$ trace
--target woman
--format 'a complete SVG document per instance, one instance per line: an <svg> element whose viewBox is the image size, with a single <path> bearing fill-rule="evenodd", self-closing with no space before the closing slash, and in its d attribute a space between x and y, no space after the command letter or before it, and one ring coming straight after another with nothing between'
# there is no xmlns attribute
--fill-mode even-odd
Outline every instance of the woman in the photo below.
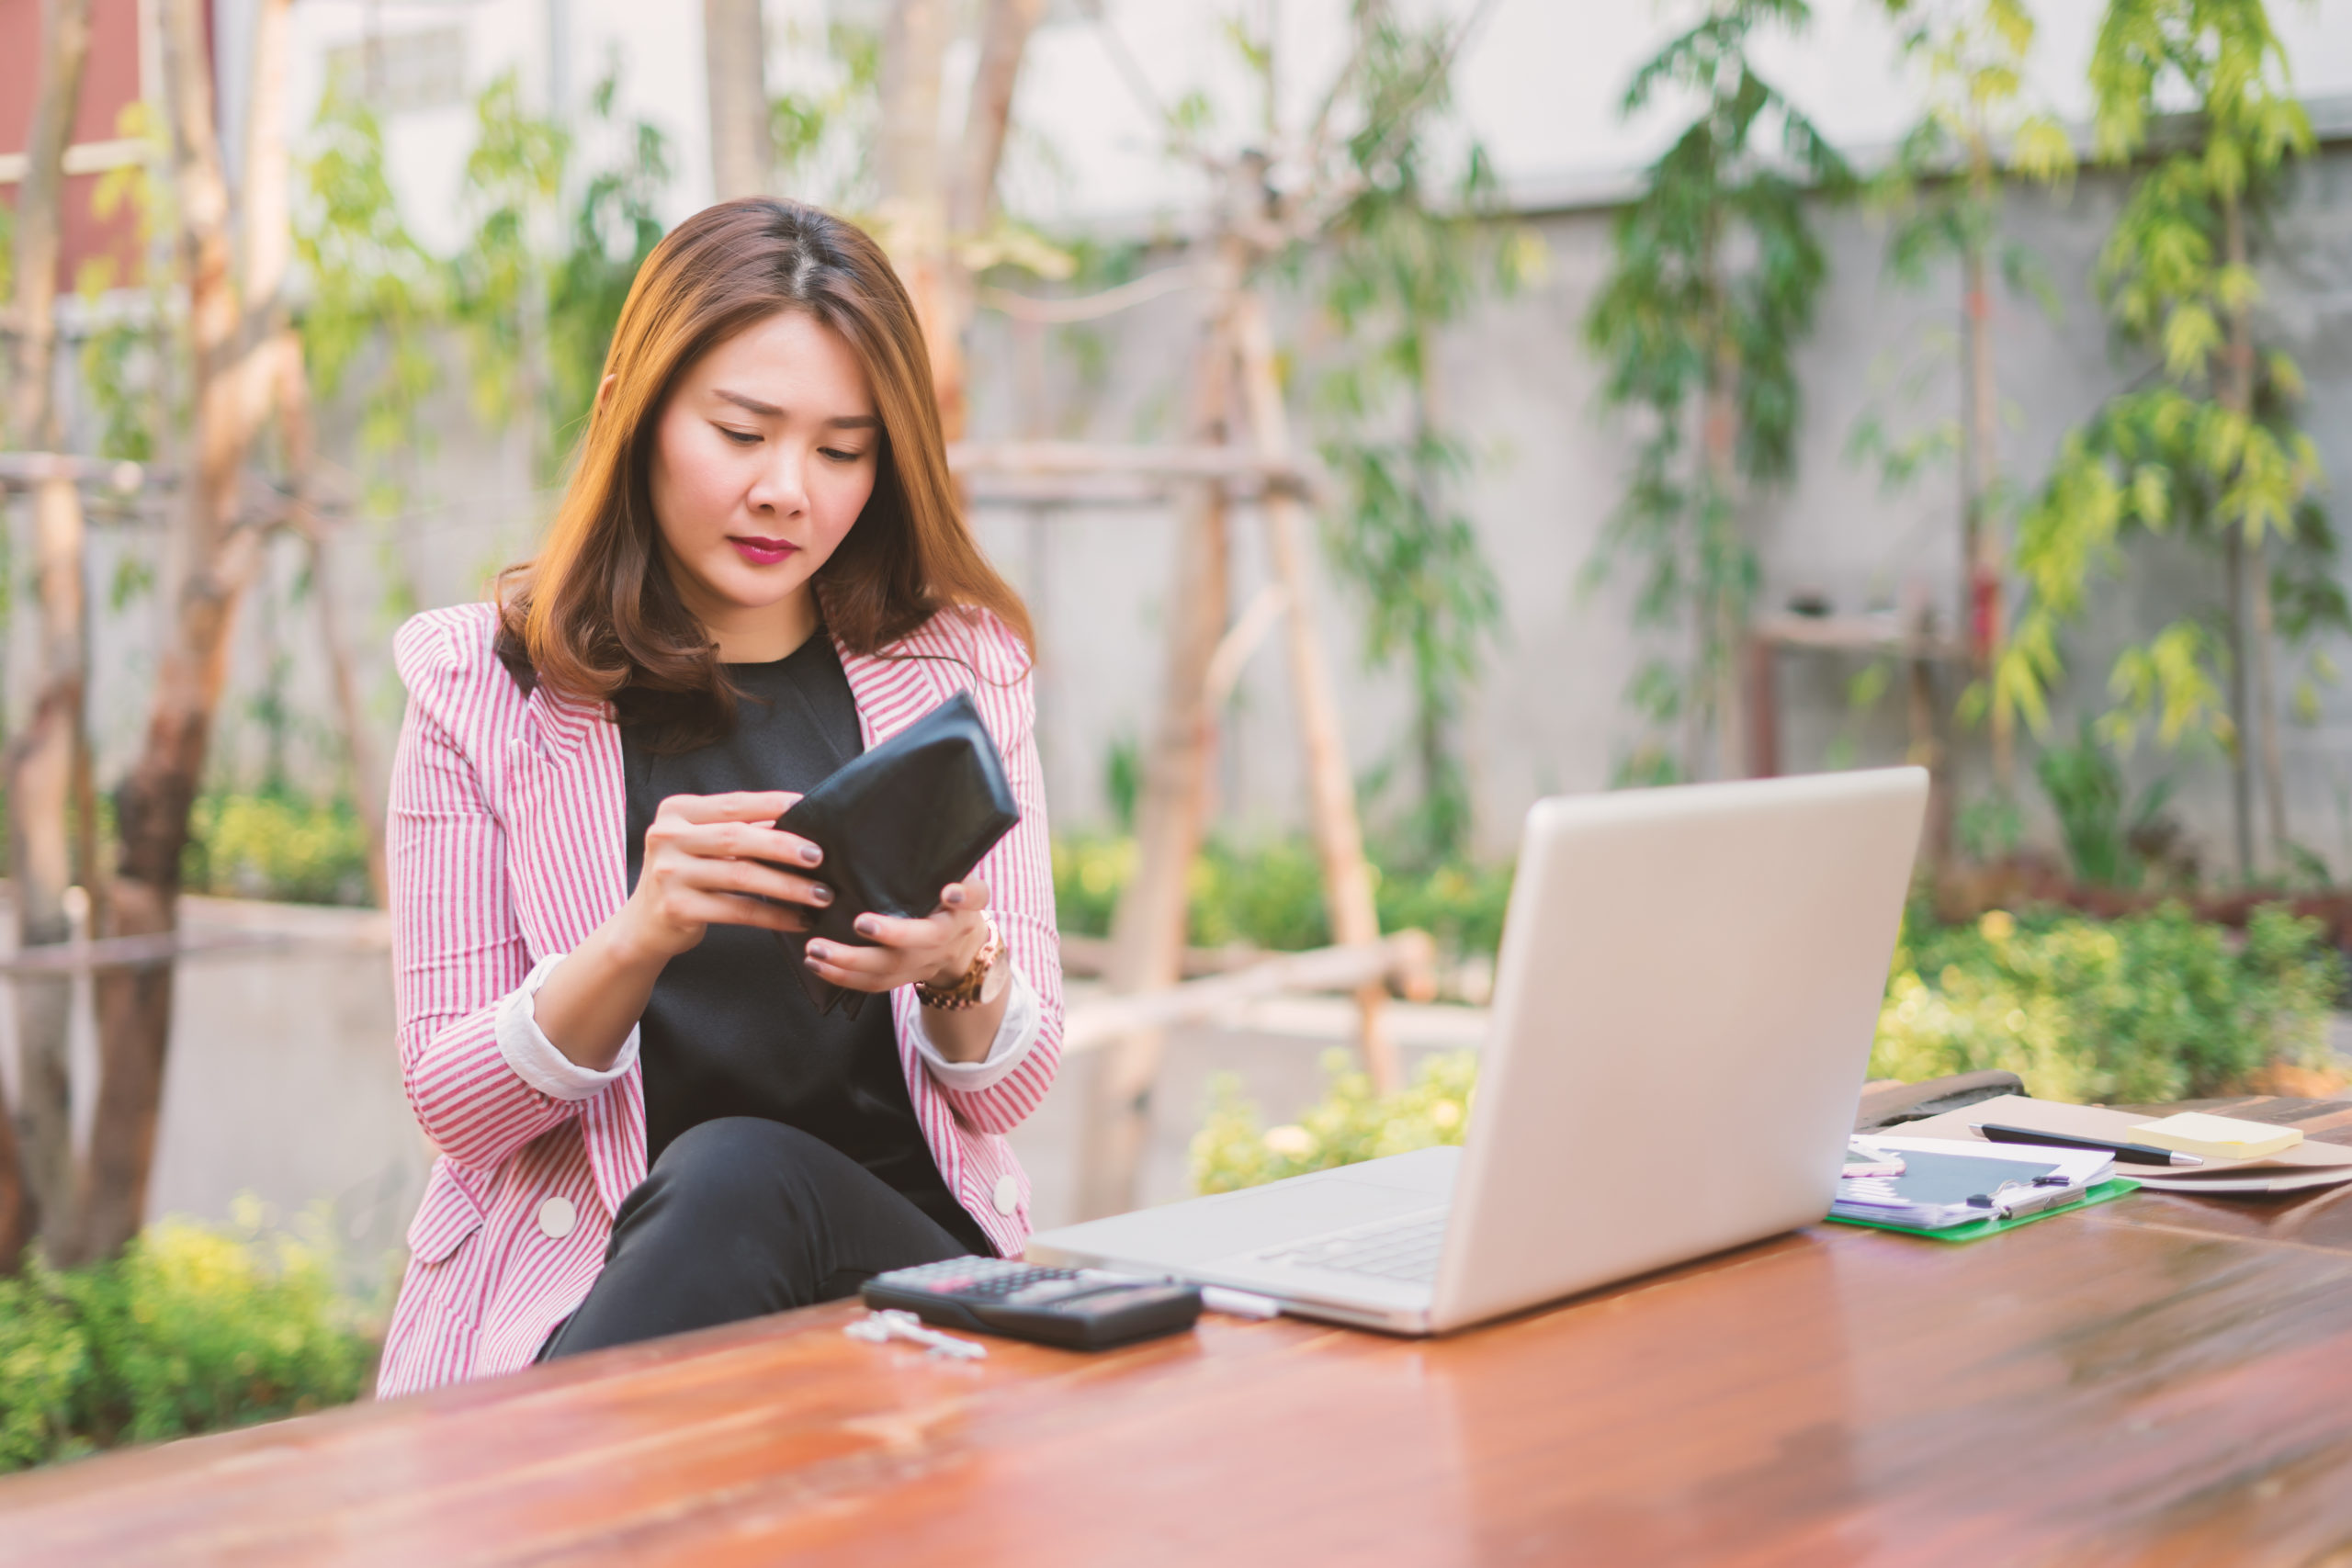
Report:
<svg viewBox="0 0 2352 1568"><path fill-rule="evenodd" d="M1026 1233L1027 1182L1002 1137L1044 1097L1059 1057L1060 982L1023 606L981 556L956 509L918 321L885 257L858 230L808 207L755 198L707 209L670 233L642 266L620 318L574 477L540 556L502 576L497 602L423 614L400 631L395 654L411 699L393 783L391 857L401 1057L411 1103L441 1152L418 1215L379 1385L384 1396L517 1369L533 1361L845 1295L876 1271L973 1252L1017 1255ZM830 900L816 847L770 827L798 793L961 690L970 691L1003 757L1023 821L926 919L864 919L869 947L809 942L811 969L888 1004L816 1013L775 939Z"/></svg>

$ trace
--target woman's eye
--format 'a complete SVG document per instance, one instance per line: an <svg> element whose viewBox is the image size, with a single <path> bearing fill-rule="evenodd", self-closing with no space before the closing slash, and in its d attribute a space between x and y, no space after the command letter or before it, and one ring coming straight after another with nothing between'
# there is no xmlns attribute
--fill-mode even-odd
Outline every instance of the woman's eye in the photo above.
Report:
<svg viewBox="0 0 2352 1568"><path fill-rule="evenodd" d="M761 435L756 432L746 431L722 426L717 426L724 437L732 444L748 446L760 441Z"/></svg>
<svg viewBox="0 0 2352 1568"><path fill-rule="evenodd" d="M844 463L855 462L865 455L861 452L831 448L820 448L821 454L833 461Z"/></svg>

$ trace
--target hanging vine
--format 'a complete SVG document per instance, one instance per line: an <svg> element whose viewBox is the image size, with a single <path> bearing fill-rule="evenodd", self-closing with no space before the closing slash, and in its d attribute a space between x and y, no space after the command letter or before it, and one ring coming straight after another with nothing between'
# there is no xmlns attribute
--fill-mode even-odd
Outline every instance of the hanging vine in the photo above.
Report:
<svg viewBox="0 0 2352 1568"><path fill-rule="evenodd" d="M560 450L578 430L593 400L607 348L635 273L665 232L657 207L673 175L668 138L649 121L621 121L616 109L620 76L616 61L590 95L592 142L615 146L614 155L586 176L569 218L566 247L549 281L548 295L550 419Z"/></svg>
<svg viewBox="0 0 2352 1568"><path fill-rule="evenodd" d="M535 479L548 479L556 460L545 413L548 272L570 140L559 127L526 108L516 72L510 69L490 84L476 101L476 141L465 163L465 201L474 221L449 265L453 312L467 339L475 412L492 428L505 428L519 413L529 422L530 459Z"/></svg>
<svg viewBox="0 0 2352 1568"><path fill-rule="evenodd" d="M332 79L315 118L309 155L301 162L294 223L295 253L310 288L298 321L309 375L322 400L347 389L359 403L358 453L363 508L379 518L401 511L431 443L422 407L441 378L434 332L447 318L446 273L408 231L389 178L382 127L370 109Z"/></svg>
<svg viewBox="0 0 2352 1568"><path fill-rule="evenodd" d="M1321 303L1348 355L1321 376L1317 400L1321 457L1340 483L1342 502L1327 516L1326 543L1332 564L1362 591L1367 604L1366 649L1374 664L1406 664L1415 702L1410 750L1418 777L1418 799L1406 823L1407 850L1432 862L1464 849L1472 815L1457 728L1462 702L1502 623L1500 589L1459 500L1477 460L1470 445L1447 427L1436 361L1439 335L1487 294L1512 292L1544 258L1538 239L1497 219L1497 186L1482 148L1473 142L1450 189L1432 175L1431 137L1450 107L1449 51L1456 35L1443 25L1415 28L1385 6L1360 5L1356 17L1363 124L1346 142L1352 193L1329 227Z"/></svg>
<svg viewBox="0 0 2352 1568"><path fill-rule="evenodd" d="M2075 162L2071 140L2052 115L2027 107L2022 85L2037 27L2023 0L1883 0L1905 58L1926 68L1927 109L1871 188L1871 203L1889 217L1886 269L1899 282L1917 288L1941 278L1957 285L1957 333L1939 332L1907 368L1914 386L1957 372L1957 406L1951 414L1900 439L1892 433L1875 398L1855 425L1851 451L1877 462L1889 489L1909 483L1926 469L1950 463L1956 478L1961 591L1951 621L1965 637L1974 677L1962 703L1963 718L1981 719L1987 708L1987 682L2007 634L2007 541L2018 499L2000 454L2006 409L2000 400L1994 325L1996 277L2014 295L2030 296L2053 319L2059 304L2035 254L2004 232L2005 197L2014 177L2052 186L2072 177ZM1991 743L1996 817L2014 819L2014 738L2010 713L1994 713Z"/></svg>
<svg viewBox="0 0 2352 1568"><path fill-rule="evenodd" d="M2323 629L2352 629L2334 572L2335 537L2313 496L2322 475L2314 446L2292 422L2302 379L2290 356L2256 343L2260 288L2249 257L2256 216L2278 187L2286 162L2313 145L2308 119L2289 88L2286 60L2261 0L2110 0L2092 57L2098 155L2111 165L2144 159L2098 264L2099 293L2120 333L2154 361L2150 370L2066 438L2053 473L2021 520L2015 563L2028 588L2016 636L1996 669L1992 699L2043 731L2052 690L2064 671L2059 635L2080 614L2092 579L2120 570L2127 536L2177 532L2219 547L2224 570L2219 605L2177 620L2117 658L2109 680L2115 705L2098 726L2108 742L2126 748L2148 727L2165 746L2209 735L2230 748L2236 765L2241 872L2252 871L2248 763L2258 755L2270 840L2281 867L2299 860L2286 820L2272 654L2279 636L2301 643ZM2194 108L2151 137L2159 105L2187 100Z"/></svg>
<svg viewBox="0 0 2352 1568"><path fill-rule="evenodd" d="M1646 414L1630 482L1585 570L1588 584L1604 581L1623 563L1636 568L1635 624L1687 637L1687 654L1645 659L1627 694L1644 728L1618 769L1623 782L1662 782L1738 767L1743 750L1737 659L1758 571L1739 516L1751 490L1789 474L1802 404L1792 355L1810 323L1826 264L1804 209L1813 190L1842 195L1852 184L1848 165L1811 123L1755 71L1749 50L1758 28L1800 32L1811 19L1804 0L1714 0L1702 18L1636 71L1623 105L1631 118L1666 91L1697 95L1702 109L1644 175L1641 191L1615 223L1612 265L1585 320L1586 339L1604 362L1603 403Z"/></svg>

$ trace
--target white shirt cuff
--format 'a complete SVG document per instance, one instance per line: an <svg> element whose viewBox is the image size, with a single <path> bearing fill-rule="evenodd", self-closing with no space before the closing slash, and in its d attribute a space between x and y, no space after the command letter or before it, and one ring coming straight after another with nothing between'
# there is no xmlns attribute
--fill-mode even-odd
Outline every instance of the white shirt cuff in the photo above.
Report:
<svg viewBox="0 0 2352 1568"><path fill-rule="evenodd" d="M1035 992L1017 966L1008 964L1009 982L1003 1016L988 1053L978 1061L956 1062L944 1057L931 1041L920 1017L914 1032L916 1049L933 1077L944 1089L970 1093L991 1087L1013 1071L1029 1053L1038 1034L1043 1011Z"/></svg>
<svg viewBox="0 0 2352 1568"><path fill-rule="evenodd" d="M503 999L494 1019L495 1037L503 1058L514 1072L534 1089L558 1100L573 1101L592 1098L628 1071L639 1055L639 1032L633 1025L611 1068L600 1072L582 1066L563 1055L546 1036L536 1022L534 998L550 971L568 955L556 953L537 961L520 987Z"/></svg>

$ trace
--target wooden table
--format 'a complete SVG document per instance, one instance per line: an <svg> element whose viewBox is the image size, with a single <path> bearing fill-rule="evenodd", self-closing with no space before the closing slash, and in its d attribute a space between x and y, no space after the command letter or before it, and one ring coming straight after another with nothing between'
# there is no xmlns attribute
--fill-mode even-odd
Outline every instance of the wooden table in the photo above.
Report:
<svg viewBox="0 0 2352 1568"><path fill-rule="evenodd" d="M978 1365L846 1339L846 1303L574 1360L469 1387L97 1460L0 1483L0 1561L72 1563L1599 1563L2299 1564L2352 1564L2352 1188L2293 1200L2233 1203L2144 1194L1962 1246L1827 1224L1442 1341L1411 1342L1292 1322L1205 1320L1200 1333L1091 1358L995 1341ZM2352 1104L2273 1101L2239 1109L2352 1140Z"/></svg>

